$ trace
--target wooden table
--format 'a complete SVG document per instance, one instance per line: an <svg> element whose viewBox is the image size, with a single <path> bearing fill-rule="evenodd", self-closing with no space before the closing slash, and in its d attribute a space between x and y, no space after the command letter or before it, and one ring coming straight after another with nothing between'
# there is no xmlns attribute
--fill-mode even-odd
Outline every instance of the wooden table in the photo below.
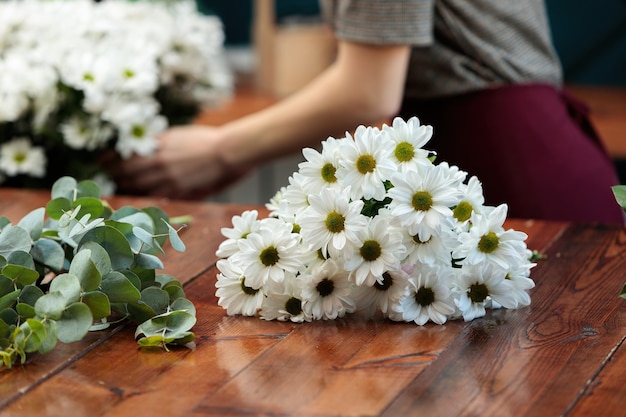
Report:
<svg viewBox="0 0 626 417"><path fill-rule="evenodd" d="M118 197L110 200L113 207L158 205L171 216L190 214L194 220L182 234L188 250L182 254L169 250L164 258L165 270L184 283L187 296L197 306L196 350L176 349L169 352L139 350L133 338L135 326L129 324L88 335L82 342L59 346L46 355L32 355L26 365L0 370L0 416L20 416L234 416L379 416L624 416L626 404L626 301L617 296L626 278L626 228L524 220L508 220L508 226L528 233L528 246L548 255L532 272L537 286L531 291L532 305L518 310L500 310L469 323L454 321L443 326L397 323L352 315L341 320L300 324L262 321L256 318L228 317L215 299L215 251L222 238L219 228L231 225L231 217L244 211L243 206ZM0 213L17 222L24 214L48 201L48 193L0 189Z"/></svg>

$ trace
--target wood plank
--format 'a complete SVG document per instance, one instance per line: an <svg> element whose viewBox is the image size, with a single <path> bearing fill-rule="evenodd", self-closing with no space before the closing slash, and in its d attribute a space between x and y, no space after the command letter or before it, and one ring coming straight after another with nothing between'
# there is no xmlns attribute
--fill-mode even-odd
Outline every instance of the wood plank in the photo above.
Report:
<svg viewBox="0 0 626 417"><path fill-rule="evenodd" d="M567 416L576 417L584 417L588 416L599 415L598 410L602 410L602 415L609 416L623 416L626 405L626 399L624 395L624 371L626 368L626 346L623 339L620 345L613 354L606 357L607 361L598 375L594 377L587 386L580 399L569 412ZM622 321L621 327L626 329L626 323Z"/></svg>
<svg viewBox="0 0 626 417"><path fill-rule="evenodd" d="M613 228L572 226L548 250L548 261L540 264L534 274L537 285L531 294L533 301L530 308L516 311L497 311L487 318L471 322L457 340L395 400L383 415L499 415L559 415L577 400L580 390L602 365L608 355L620 342L625 335L626 305L616 295L624 281L626 269L626 231L622 228Z"/></svg>

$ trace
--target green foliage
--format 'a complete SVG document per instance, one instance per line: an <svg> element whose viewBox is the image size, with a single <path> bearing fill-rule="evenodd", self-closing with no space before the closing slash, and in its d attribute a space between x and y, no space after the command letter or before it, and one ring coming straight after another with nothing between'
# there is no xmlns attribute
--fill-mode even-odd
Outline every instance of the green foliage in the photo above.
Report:
<svg viewBox="0 0 626 417"><path fill-rule="evenodd" d="M105 329L114 321L127 320L138 324L136 336L139 347L158 347L168 350L168 345L187 345L194 340L195 308L186 297L181 283L169 275L155 273L164 266L158 256L164 252L162 246L168 239L173 249L184 252L185 246L163 211L155 207L142 208L124 207L116 211L100 198L100 190L93 181L77 181L70 177L62 177L52 185L51 199L46 206L32 211L14 225L5 217L0 217L0 358L5 367L10 368L18 361L25 363L28 354L35 352L44 353L51 351L58 342L69 343L83 339L88 332Z"/></svg>

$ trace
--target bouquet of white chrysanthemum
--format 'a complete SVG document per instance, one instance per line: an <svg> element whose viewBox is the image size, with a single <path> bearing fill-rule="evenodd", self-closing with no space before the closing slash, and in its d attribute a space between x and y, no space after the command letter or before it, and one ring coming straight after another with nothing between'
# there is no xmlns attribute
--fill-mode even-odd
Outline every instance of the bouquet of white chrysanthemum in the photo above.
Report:
<svg viewBox="0 0 626 417"><path fill-rule="evenodd" d="M103 149L115 149L123 159L134 153L148 156L157 146L156 136L170 125L189 121L202 107L214 105L218 99L231 93L233 80L223 55L224 32L219 18L199 13L194 1L158 2L110 0L98 3L86 0L64 1L26 0L0 3L0 185L7 186L50 187L57 178L67 175L80 179L97 179L100 170L96 161Z"/></svg>
<svg viewBox="0 0 626 417"><path fill-rule="evenodd" d="M257 211L247 211L233 218L233 227L221 229L225 238L218 250L217 298L229 315L242 315L297 322L335 318L360 310L372 315L378 312L393 320L424 324L429 321L440 324L461 317L468 321L484 315L486 308L515 308L530 304L529 289L535 286L530 276L532 253L525 244L526 233L502 228L507 214L507 205L492 207L484 205L482 186L476 177L467 178L467 173L444 162L435 165L433 153L422 148L432 135L432 127L421 125L416 117L406 121L396 117L391 126L383 125L382 129L360 126L353 134L341 139L329 138L322 143L321 152L308 148L303 150L305 161L289 179L289 185L281 190L268 205L270 217L260 219Z"/></svg>

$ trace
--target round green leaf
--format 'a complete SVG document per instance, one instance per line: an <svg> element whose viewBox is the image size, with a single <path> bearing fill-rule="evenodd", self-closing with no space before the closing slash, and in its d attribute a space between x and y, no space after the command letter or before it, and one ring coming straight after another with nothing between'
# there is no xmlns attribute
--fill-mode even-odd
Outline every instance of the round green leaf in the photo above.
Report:
<svg viewBox="0 0 626 417"><path fill-rule="evenodd" d="M59 292L51 292L46 294L38 299L35 304L35 312L40 317L56 320L60 319L67 304L66 298Z"/></svg>
<svg viewBox="0 0 626 417"><path fill-rule="evenodd" d="M8 264L2 268L2 274L7 277L11 279L18 284L22 286L28 285L34 283L39 277L39 273L32 269L20 265Z"/></svg>
<svg viewBox="0 0 626 417"><path fill-rule="evenodd" d="M23 303L30 304L28 305L34 306L36 302L40 297L44 295L44 293L38 286L34 285L26 285L22 290L19 297L19 301Z"/></svg>
<svg viewBox="0 0 626 417"><path fill-rule="evenodd" d="M34 242L30 253L35 261L48 267L52 270L57 272L63 269L65 258L65 252L59 243L53 240L44 238L41 238Z"/></svg>
<svg viewBox="0 0 626 417"><path fill-rule="evenodd" d="M81 243L79 250L87 249L91 251L91 259L101 276L103 276L112 270L110 257L106 250L101 246L97 243L93 241Z"/></svg>
<svg viewBox="0 0 626 417"><path fill-rule="evenodd" d="M43 323L46 329L46 338L42 342L39 349L39 353L44 354L53 350L57 343L57 330L58 326L56 321L52 320L48 320Z"/></svg>
<svg viewBox="0 0 626 417"><path fill-rule="evenodd" d="M69 273L77 276L79 280L81 288L84 292L92 291L99 287L101 282L101 276L92 259L92 252L88 249L80 249L74 256L70 265Z"/></svg>
<svg viewBox="0 0 626 417"><path fill-rule="evenodd" d="M14 310L10 308L8 308L4 310L0 309L0 320L7 324L8 325L17 325L18 321L19 321L19 317L18 313Z"/></svg>
<svg viewBox="0 0 626 417"><path fill-rule="evenodd" d="M83 294L82 301L84 303L89 307L92 313L94 320L99 320L103 318L108 317L111 313L111 308L109 300L107 296L103 293L99 291L94 291Z"/></svg>
<svg viewBox="0 0 626 417"><path fill-rule="evenodd" d="M77 276L73 274L65 273L57 276L53 279L50 285L50 292L59 292L64 296L68 303L75 302L79 299L81 292L81 288L79 280Z"/></svg>
<svg viewBox="0 0 626 417"><path fill-rule="evenodd" d="M57 179L51 188L51 196L53 200L60 197L65 198L71 201L75 199L77 190L77 181L73 178L68 176L64 176Z"/></svg>
<svg viewBox="0 0 626 417"><path fill-rule="evenodd" d="M100 217L104 211L104 207L102 201L96 198L90 197L81 197L72 202L72 208L76 208L80 206L80 209L77 218L82 218L85 214L90 214L92 219Z"/></svg>
<svg viewBox="0 0 626 417"><path fill-rule="evenodd" d="M41 345L46 337L46 330L44 324L40 321L36 319L30 318L20 326L24 332L26 338L24 350L26 352L33 352L38 351Z"/></svg>
<svg viewBox="0 0 626 417"><path fill-rule="evenodd" d="M13 281L8 278L1 275L0 276L0 296L2 296L7 294L15 290L15 287Z"/></svg>
<svg viewBox="0 0 626 417"><path fill-rule="evenodd" d="M0 256L3 256L7 260L11 254L17 251L20 251L28 253L30 251L32 243L29 233L24 229L17 226L7 225L0 233Z"/></svg>
<svg viewBox="0 0 626 417"><path fill-rule="evenodd" d="M68 198L60 197L51 200L47 203L46 208L46 213L51 219L58 220L62 217L64 213L68 212L72 209L71 202Z"/></svg>
<svg viewBox="0 0 626 417"><path fill-rule="evenodd" d="M43 229L45 209L42 207L34 210L29 213L21 219L18 223L18 225L28 231L31 238L34 241L40 238Z"/></svg>
<svg viewBox="0 0 626 417"><path fill-rule="evenodd" d="M23 318L31 318L35 316L36 315L35 310L33 306L25 303L17 303L16 306L16 310L20 317Z"/></svg>
<svg viewBox="0 0 626 417"><path fill-rule="evenodd" d="M0 311L9 308L13 307L13 306L18 298L21 291L21 290L18 289L11 292L0 297Z"/></svg>
<svg viewBox="0 0 626 417"><path fill-rule="evenodd" d="M79 198L84 197L92 197L100 200L101 195L101 191L99 185L95 182L91 180L83 180L78 183L77 188L77 195Z"/></svg>
<svg viewBox="0 0 626 417"><path fill-rule="evenodd" d="M57 322L57 336L60 341L64 343L69 343L81 340L87 333L93 321L93 317L91 311L87 305L79 301L68 306L63 312L62 316Z"/></svg>
<svg viewBox="0 0 626 417"><path fill-rule="evenodd" d="M126 306L126 311L129 315L130 320L136 323L141 323L155 316L155 313L150 306L140 301L135 303L128 303Z"/></svg>
<svg viewBox="0 0 626 417"><path fill-rule="evenodd" d="M132 303L136 302L140 299L141 295L139 291L128 278L121 273L116 271L112 271L104 276L101 283L101 290L108 296L110 303Z"/></svg>
<svg viewBox="0 0 626 417"><path fill-rule="evenodd" d="M187 299L185 298L177 298L177 299L173 301L171 305L171 309L177 311L185 311L195 317L196 315L196 309L193 303Z"/></svg>
<svg viewBox="0 0 626 417"><path fill-rule="evenodd" d="M111 265L114 270L120 270L129 268L134 263L134 255L128 241L122 233L109 225L105 225L88 231L81 240L81 243L91 241L95 242L102 246L109 255L111 261Z"/></svg>
<svg viewBox="0 0 626 417"><path fill-rule="evenodd" d="M158 315L162 314L166 312L169 306L169 294L165 291L159 288L155 287L148 287L141 292L141 300L149 306Z"/></svg>
<svg viewBox="0 0 626 417"><path fill-rule="evenodd" d="M157 256L145 253L139 253L135 256L136 264L145 269L163 269L164 267L163 263Z"/></svg>
<svg viewBox="0 0 626 417"><path fill-rule="evenodd" d="M12 264L26 267L31 269L35 269L35 265L32 257L30 253L23 251L15 251L10 254L6 260L6 264Z"/></svg>

